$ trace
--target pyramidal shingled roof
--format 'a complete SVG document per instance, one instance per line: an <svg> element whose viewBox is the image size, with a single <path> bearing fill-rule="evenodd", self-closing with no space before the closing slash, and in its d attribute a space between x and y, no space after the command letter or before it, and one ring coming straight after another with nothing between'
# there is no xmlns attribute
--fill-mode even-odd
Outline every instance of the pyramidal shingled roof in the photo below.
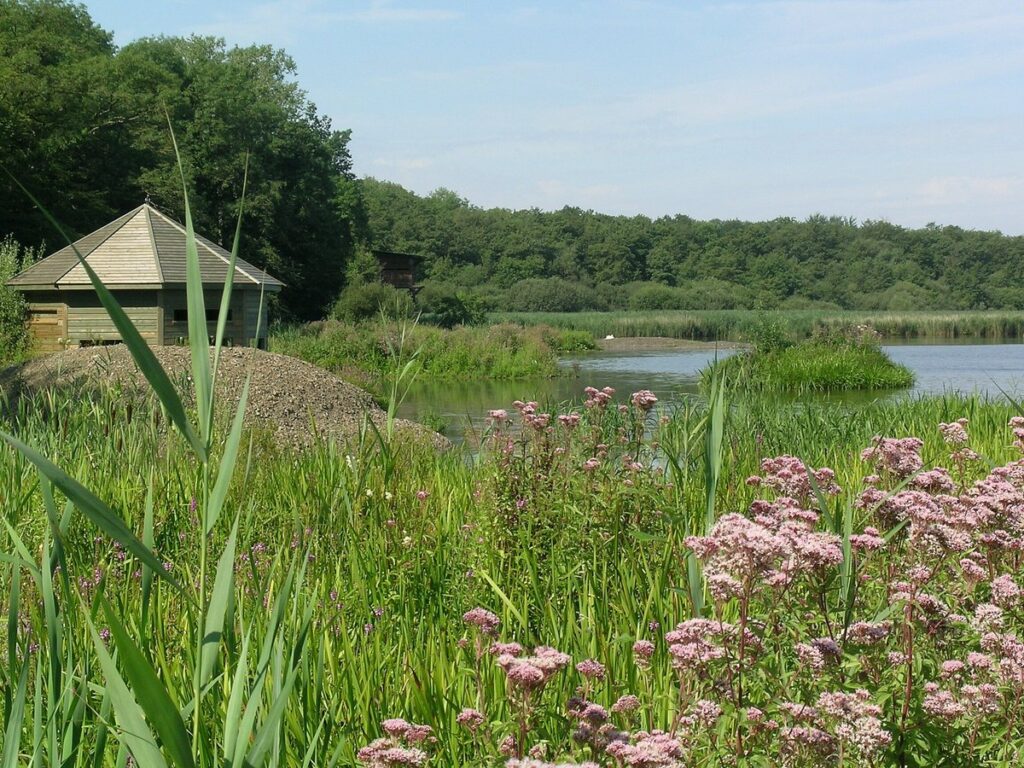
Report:
<svg viewBox="0 0 1024 768"><path fill-rule="evenodd" d="M150 205L144 204L77 241L74 245L108 288L158 288L184 285L186 281L185 227ZM67 246L32 265L8 281L8 285L26 289L90 289L91 284L72 247ZM227 276L230 253L210 240L195 235L203 285L222 286ZM237 257L233 284L240 288L263 286L266 291L279 291L284 283Z"/></svg>

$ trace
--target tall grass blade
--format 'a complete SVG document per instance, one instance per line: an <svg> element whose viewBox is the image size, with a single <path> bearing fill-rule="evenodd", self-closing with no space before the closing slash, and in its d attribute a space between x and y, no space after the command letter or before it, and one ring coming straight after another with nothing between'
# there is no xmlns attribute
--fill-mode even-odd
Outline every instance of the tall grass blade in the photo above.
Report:
<svg viewBox="0 0 1024 768"><path fill-rule="evenodd" d="M18 621L20 608L20 568L15 564L11 569L10 591L7 624L7 649L8 661L7 668L10 675L17 666ZM5 689L5 711L10 711L11 703L9 699L9 689Z"/></svg>
<svg viewBox="0 0 1024 768"><path fill-rule="evenodd" d="M151 474L147 488L147 492L144 507L143 535L142 542L150 551L155 551L154 518L154 501L153 496L154 482ZM140 625L144 631L148 624L149 607L154 576L154 570L147 565L143 563L141 582L141 621Z"/></svg>
<svg viewBox="0 0 1024 768"><path fill-rule="evenodd" d="M123 668L140 707L153 725L166 752L178 768L194 768L189 737L177 708L151 666L136 644L132 641L119 618L115 615L105 597L102 602L105 617L119 654Z"/></svg>
<svg viewBox="0 0 1024 768"><path fill-rule="evenodd" d="M228 265L227 274L223 289L217 322L214 347L213 380L215 384L219 365L219 361L230 304L238 252L240 245L245 195L247 186L249 154L246 153L243 172L243 181L235 232Z"/></svg>
<svg viewBox="0 0 1024 768"><path fill-rule="evenodd" d="M233 763L236 743L240 740L247 744L251 730L241 734L241 721L244 701L245 685L248 675L248 651L251 632L250 627L243 637L240 651L232 680L231 689L224 717L223 750L224 761L229 764Z"/></svg>
<svg viewBox="0 0 1024 768"><path fill-rule="evenodd" d="M201 272L184 168L169 115L168 124L182 184L186 234L185 240L186 252L186 289L188 316L189 342L192 361L192 368L200 425L200 434L205 450L203 456L204 463L209 449L212 428L213 406L212 379L209 352L209 339Z"/></svg>
<svg viewBox="0 0 1024 768"><path fill-rule="evenodd" d="M103 641L100 637L91 618L86 615L84 619L87 624L106 683L105 690L108 695L120 729L121 741L131 753L138 765L148 768L167 768L167 764L159 748L155 737L146 723L143 711L120 674Z"/></svg>
<svg viewBox="0 0 1024 768"><path fill-rule="evenodd" d="M205 532L208 534L215 526L220 516L234 472L244 423L244 417L248 400L251 376L247 376L242 389L231 430L226 441L217 476L206 510Z"/></svg>
<svg viewBox="0 0 1024 768"><path fill-rule="evenodd" d="M245 761L248 766L256 767L262 765L268 752L275 740L293 687L300 671L299 663L312 617L312 605L306 610L301 629L292 652L292 666L271 707L253 742L252 747L248 753Z"/></svg>
<svg viewBox="0 0 1024 768"><path fill-rule="evenodd" d="M21 734L24 720L28 678L29 664L26 662L21 665L21 670L17 689L7 721L5 731L3 751L0 755L0 767L5 768L17 768L19 764L19 752L21 741Z"/></svg>
<svg viewBox="0 0 1024 768"><path fill-rule="evenodd" d="M722 470L726 404L725 399L725 378L716 376L712 381L706 425L704 458L706 493L705 515L703 535L707 535L714 525L716 514L715 506L717 489Z"/></svg>
<svg viewBox="0 0 1024 768"><path fill-rule="evenodd" d="M236 543L240 518L236 518L218 564L212 593L208 606L204 626L204 635L201 656L200 685L205 685L212 676L223 633L226 612L233 593Z"/></svg>

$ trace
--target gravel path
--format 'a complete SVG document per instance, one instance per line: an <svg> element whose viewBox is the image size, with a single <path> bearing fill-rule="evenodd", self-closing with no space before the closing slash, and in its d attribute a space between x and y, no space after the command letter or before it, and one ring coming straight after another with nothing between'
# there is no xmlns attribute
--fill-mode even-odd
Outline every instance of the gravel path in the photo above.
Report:
<svg viewBox="0 0 1024 768"><path fill-rule="evenodd" d="M339 379L323 369L292 357L246 348L222 349L216 394L222 406L230 402L232 414L250 365L253 371L246 417L251 425L261 425L273 429L279 442L297 447L308 445L314 440L313 424L318 433L342 440L357 436L366 415L381 429L386 424L386 414L366 391ZM73 349L34 359L26 363L0 371L0 389L12 396L54 387L110 383L145 388L146 383L124 345ZM157 357L173 381L185 392L192 360L188 347L154 347ZM399 419L395 426L405 434L434 442L439 448L447 444L446 439L421 425Z"/></svg>

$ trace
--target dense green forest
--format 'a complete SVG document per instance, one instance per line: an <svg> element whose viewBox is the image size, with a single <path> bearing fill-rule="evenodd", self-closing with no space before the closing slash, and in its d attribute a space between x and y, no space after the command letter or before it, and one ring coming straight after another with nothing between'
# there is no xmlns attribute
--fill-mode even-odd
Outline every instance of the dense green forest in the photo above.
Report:
<svg viewBox="0 0 1024 768"><path fill-rule="evenodd" d="M336 130L298 85L294 63L285 52L266 46L231 48L215 37L145 38L118 48L81 6L57 0L0 0L0 163L79 236L149 199L180 219L184 207L167 121L175 127L188 175L198 230L225 244L231 240L248 152L249 172L243 247L244 256L287 282L277 317L314 320L327 313L345 282L345 266L360 245L423 255L420 278L432 288L420 296L428 301L456 291L482 309L561 311L616 309L841 308L878 310L1024 308L1024 238L943 226L912 230L886 223L817 216L802 222L784 218L766 222L698 221L683 215L660 218L613 216L568 207L558 211L482 209L444 188L424 197L389 182L354 178L348 132ZM25 247L58 246L59 240L8 176L0 174L0 237L11 235Z"/></svg>
<svg viewBox="0 0 1024 768"><path fill-rule="evenodd" d="M785 218L765 222L699 221L683 215L653 219L643 216L613 216L567 207L558 211L481 209L445 189L422 198L394 183L365 178L361 188L375 247L424 254L423 279L454 285L484 298L494 308L533 311L574 311L592 309L841 308L879 310L1022 308L1024 304L1024 238L947 226L907 229L885 222L856 223L853 219L814 216L803 222Z"/></svg>

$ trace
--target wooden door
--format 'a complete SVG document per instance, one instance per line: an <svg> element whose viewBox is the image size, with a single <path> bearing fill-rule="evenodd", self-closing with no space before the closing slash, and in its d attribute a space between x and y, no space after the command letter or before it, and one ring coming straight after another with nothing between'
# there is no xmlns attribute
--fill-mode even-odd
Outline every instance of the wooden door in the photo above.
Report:
<svg viewBox="0 0 1024 768"><path fill-rule="evenodd" d="M65 303L34 303L29 305L28 312L28 323L32 352L51 352L58 351L64 348L64 340L67 335L67 309Z"/></svg>

